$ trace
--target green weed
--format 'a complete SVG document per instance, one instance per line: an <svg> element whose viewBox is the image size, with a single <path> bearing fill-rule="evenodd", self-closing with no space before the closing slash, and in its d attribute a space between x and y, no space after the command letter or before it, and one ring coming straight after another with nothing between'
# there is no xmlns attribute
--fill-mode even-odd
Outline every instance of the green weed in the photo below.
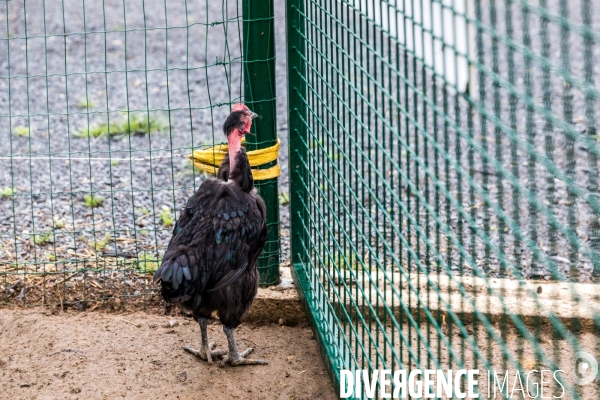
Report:
<svg viewBox="0 0 600 400"><path fill-rule="evenodd" d="M280 206L281 205L287 205L290 201L289 194L286 192L280 192L278 197Z"/></svg>
<svg viewBox="0 0 600 400"><path fill-rule="evenodd" d="M16 192L15 188L9 187L5 187L1 189L0 190L0 198L7 198L13 196Z"/></svg>
<svg viewBox="0 0 600 400"><path fill-rule="evenodd" d="M162 118L152 114L148 115L144 113L129 113L129 118L124 120L121 126L121 130L127 134L138 134L143 135L147 133L162 131L166 130L170 127Z"/></svg>
<svg viewBox="0 0 600 400"><path fill-rule="evenodd" d="M32 240L35 245L42 246L48 243L50 240L52 233L50 232L44 232L46 233L32 235Z"/></svg>
<svg viewBox="0 0 600 400"><path fill-rule="evenodd" d="M100 251L104 249L108 244L111 238L111 237L110 233L106 233L104 239L100 240L95 240L94 244L94 248L96 251Z"/></svg>
<svg viewBox="0 0 600 400"><path fill-rule="evenodd" d="M85 138L90 137L96 138L104 135L109 132L108 125L104 123L100 123L102 124L89 125L81 130L74 133L74 136L79 137Z"/></svg>
<svg viewBox="0 0 600 400"><path fill-rule="evenodd" d="M123 117L110 123L103 123L88 125L74 134L78 137L91 137L95 138L108 135L118 137L118 136L141 135L167 130L169 126L162 118L154 114L138 113L124 113Z"/></svg>
<svg viewBox="0 0 600 400"><path fill-rule="evenodd" d="M85 108L87 109L95 107L95 103L93 101L86 98L81 98L77 103L77 107L81 108Z"/></svg>
<svg viewBox="0 0 600 400"><path fill-rule="evenodd" d="M174 218L171 209L165 206L164 205L160 212L160 218L162 222L167 228L171 226L173 222Z"/></svg>
<svg viewBox="0 0 600 400"><path fill-rule="evenodd" d="M26 137L33 133L33 127L19 126L18 126L14 128L14 133L18 136Z"/></svg>
<svg viewBox="0 0 600 400"><path fill-rule="evenodd" d="M93 194L91 195L85 195L84 198L84 204L85 206L90 208L94 208L98 207L102 205L105 199L103 196Z"/></svg>
<svg viewBox="0 0 600 400"><path fill-rule="evenodd" d="M64 228L64 227L66 223L66 218L62 218L60 219L56 217L53 217L54 224L55 228L59 229Z"/></svg>
<svg viewBox="0 0 600 400"><path fill-rule="evenodd" d="M104 250L109 243L111 238L111 237L110 233L106 233L104 239L100 240L95 239L95 237L92 241L88 241L83 235L81 238L89 247L93 249L97 252Z"/></svg>
<svg viewBox="0 0 600 400"><path fill-rule="evenodd" d="M155 256L152 255L147 253L142 253L140 256L140 260L138 264L139 269L143 270L148 274L150 275L155 273L159 266L159 263Z"/></svg>

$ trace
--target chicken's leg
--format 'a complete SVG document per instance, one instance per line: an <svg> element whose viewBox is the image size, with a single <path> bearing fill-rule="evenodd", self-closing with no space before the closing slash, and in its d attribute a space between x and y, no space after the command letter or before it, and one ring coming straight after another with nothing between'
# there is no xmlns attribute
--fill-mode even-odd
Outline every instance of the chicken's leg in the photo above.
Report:
<svg viewBox="0 0 600 400"><path fill-rule="evenodd" d="M199 357L204 360L208 361L209 365L213 363L213 357L218 357L226 355L228 351L222 350L212 350L215 346L215 342L208 342L207 325L209 321L205 318L198 318L198 320L201 330L202 346L200 350L196 350L191 348L185 345L183 349Z"/></svg>
<svg viewBox="0 0 600 400"><path fill-rule="evenodd" d="M220 364L221 368L227 364L234 366L245 365L265 365L268 363L264 360L252 359L248 359L244 358L254 350L250 347L240 354L238 351L236 342L234 336L234 328L227 327L223 326L223 330L227 337L229 348L229 352L223 359Z"/></svg>

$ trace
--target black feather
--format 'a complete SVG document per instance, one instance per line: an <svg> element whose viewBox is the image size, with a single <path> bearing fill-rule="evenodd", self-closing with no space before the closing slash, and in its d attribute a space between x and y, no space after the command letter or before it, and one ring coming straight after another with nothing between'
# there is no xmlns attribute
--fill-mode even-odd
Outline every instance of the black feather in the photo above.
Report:
<svg viewBox="0 0 600 400"><path fill-rule="evenodd" d="M176 266L175 273L175 278L173 281L174 284L176 282L178 285L182 283L183 277L183 271L181 266L177 264L174 265Z"/></svg>
<svg viewBox="0 0 600 400"><path fill-rule="evenodd" d="M169 282L171 278L173 272L173 268L171 264L167 264L169 265L166 265L164 270L162 274L162 280L165 281ZM157 276L159 271L156 272Z"/></svg>
<svg viewBox="0 0 600 400"><path fill-rule="evenodd" d="M231 113L228 117L223 125L223 132L228 136L234 128L242 129L244 125L242 118L245 114L245 111L237 111Z"/></svg>

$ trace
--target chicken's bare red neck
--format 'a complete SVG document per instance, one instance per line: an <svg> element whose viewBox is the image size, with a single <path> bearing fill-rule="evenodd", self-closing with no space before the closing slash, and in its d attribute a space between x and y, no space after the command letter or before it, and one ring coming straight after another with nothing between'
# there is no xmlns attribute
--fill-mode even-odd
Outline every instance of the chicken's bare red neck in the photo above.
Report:
<svg viewBox="0 0 600 400"><path fill-rule="evenodd" d="M241 148L241 142L243 135L237 128L234 128L232 132L231 131L227 138L228 142L229 157L230 163L230 175L235 169L236 162L237 160L237 156Z"/></svg>
<svg viewBox="0 0 600 400"><path fill-rule="evenodd" d="M258 116L242 103L237 103L232 107L232 111L225 123L223 127L224 132L227 136L229 152L230 168L230 175L234 173L237 161L237 156L240 151L242 137L246 134L250 133L253 118Z"/></svg>

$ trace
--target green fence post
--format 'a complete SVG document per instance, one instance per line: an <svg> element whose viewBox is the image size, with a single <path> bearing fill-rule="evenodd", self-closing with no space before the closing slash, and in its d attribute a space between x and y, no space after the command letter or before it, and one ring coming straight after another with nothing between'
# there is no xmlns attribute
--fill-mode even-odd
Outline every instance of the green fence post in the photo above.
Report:
<svg viewBox="0 0 600 400"><path fill-rule="evenodd" d="M291 270L299 295L303 302L335 391L339 396L339 376L341 365L339 353L332 341L333 336L321 305L315 296L315 291L311 286L309 274L306 267L310 261L306 259L306 249L309 245L309 234L306 229L310 218L308 213L309 201L309 194L306 186L309 181L309 172L307 167L309 138L307 124L306 42L305 29L304 0L286 0L288 88L288 116L290 205L291 241Z"/></svg>
<svg viewBox="0 0 600 400"><path fill-rule="evenodd" d="M305 188L308 173L305 163L308 157L306 144L308 140L306 121L306 106L305 102L306 88L305 78L306 70L304 57L305 53L304 23L301 15L303 8L303 0L287 0L287 34L288 44L287 48L288 78L288 115L289 163L290 201L291 247L291 265L302 264L301 258L303 243L306 243L307 234L303 226L303 221L309 220L306 214L307 196Z"/></svg>
<svg viewBox="0 0 600 400"><path fill-rule="evenodd" d="M246 148L250 150L265 148L275 145L277 141L275 83L275 52L274 29L274 15L273 0L243 0L244 75L244 100L251 110L257 113L260 117L255 120L255 135L248 135ZM278 178L255 182L260 194L265 201L267 207L268 241L259 259L260 285L267 286L279 283L280 238L279 223ZM272 167L274 163L263 166L264 168Z"/></svg>

